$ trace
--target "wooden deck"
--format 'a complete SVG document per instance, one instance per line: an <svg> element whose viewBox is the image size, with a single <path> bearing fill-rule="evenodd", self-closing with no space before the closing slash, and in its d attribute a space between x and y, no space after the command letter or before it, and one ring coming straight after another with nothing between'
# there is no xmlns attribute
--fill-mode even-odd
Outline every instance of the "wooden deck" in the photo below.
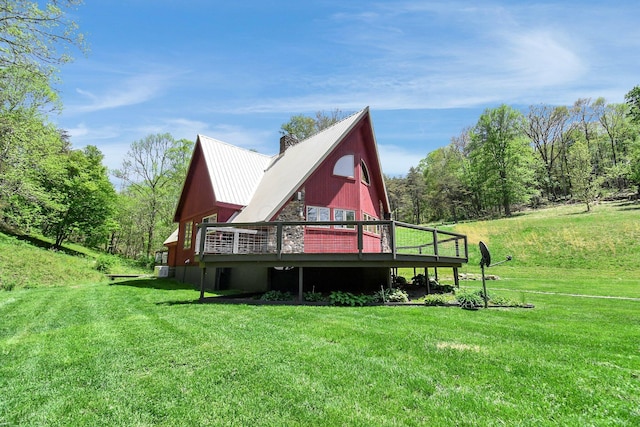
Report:
<svg viewBox="0 0 640 427"><path fill-rule="evenodd" d="M200 300L204 300L204 285L207 268L252 267L297 267L299 272L298 299L303 300L303 272L305 267L319 267L334 268L347 267L396 268L405 267L426 269L443 267L452 269L457 284L458 268L468 261L468 247L465 235L393 221L327 221L323 222L201 223L199 224L196 241L196 258L201 269Z"/></svg>
<svg viewBox="0 0 640 427"><path fill-rule="evenodd" d="M468 260L467 236L450 232L393 221L328 221L324 222L274 222L231 224L200 224L197 239L197 259L202 267L232 267L245 265L249 263L267 267L363 267L375 265L386 267L459 267Z"/></svg>

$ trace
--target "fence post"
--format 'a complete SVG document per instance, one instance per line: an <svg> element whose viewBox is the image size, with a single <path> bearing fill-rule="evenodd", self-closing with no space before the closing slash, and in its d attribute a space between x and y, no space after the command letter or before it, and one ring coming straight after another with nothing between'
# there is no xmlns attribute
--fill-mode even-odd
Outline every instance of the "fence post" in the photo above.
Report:
<svg viewBox="0 0 640 427"><path fill-rule="evenodd" d="M363 225L360 221L357 225L357 242L359 255L359 259L362 259L363 249Z"/></svg>
<svg viewBox="0 0 640 427"><path fill-rule="evenodd" d="M435 228L432 232L433 236L434 254L437 258L438 256L438 240L437 231Z"/></svg>
<svg viewBox="0 0 640 427"><path fill-rule="evenodd" d="M390 224L390 238L391 242L392 258L394 261L397 257L396 236L396 228L395 221L391 221Z"/></svg>
<svg viewBox="0 0 640 427"><path fill-rule="evenodd" d="M276 227L276 243L277 259L281 259L282 254L283 226L281 222L279 222Z"/></svg>

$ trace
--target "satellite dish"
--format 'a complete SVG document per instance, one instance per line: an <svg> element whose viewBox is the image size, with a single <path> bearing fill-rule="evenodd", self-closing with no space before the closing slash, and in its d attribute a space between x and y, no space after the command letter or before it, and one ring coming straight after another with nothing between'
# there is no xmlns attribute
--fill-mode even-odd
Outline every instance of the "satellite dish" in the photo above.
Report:
<svg viewBox="0 0 640 427"><path fill-rule="evenodd" d="M491 263L491 258L490 253L488 248L484 242L480 241L479 243L479 247L482 257L481 262L481 266L485 266L489 267Z"/></svg>

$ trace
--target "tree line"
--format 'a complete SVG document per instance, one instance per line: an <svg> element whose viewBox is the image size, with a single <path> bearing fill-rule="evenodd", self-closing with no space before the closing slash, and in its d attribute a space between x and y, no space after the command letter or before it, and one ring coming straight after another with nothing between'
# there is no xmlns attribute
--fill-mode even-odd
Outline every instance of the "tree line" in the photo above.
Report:
<svg viewBox="0 0 640 427"><path fill-rule="evenodd" d="M80 0L39 2L22 0L0 0L0 226L6 230L50 237L58 249L68 240L147 262L175 228L173 217L195 143L188 140L177 140L169 134L153 134L132 143L120 168L111 172L104 166L102 154L96 146L74 149L65 130L57 128L48 118L61 107L54 85L58 66L71 60L67 51L71 46L83 51L84 39L67 12L80 4ZM485 111L474 126L465 129L447 145L430 153L403 177L385 177L394 218L409 222L452 221L510 214L521 206L568 200L584 201L588 209L596 197L627 191L634 186L640 191L640 85L628 92L624 104L609 104L603 99L580 99L571 106L534 105L525 113L505 105ZM345 114L337 110L318 113L313 118L298 114L281 126L280 132L294 134L301 140L344 118ZM109 176L118 180L120 187L117 192Z"/></svg>
<svg viewBox="0 0 640 427"><path fill-rule="evenodd" d="M525 113L506 105L484 110L475 125L462 130L458 136L452 137L450 143L429 153L416 167L411 167L405 177L385 177L394 218L408 222L419 223L437 221L454 222L462 220L511 215L514 209L524 206L536 206L548 202L577 201L585 204L587 211L597 198L635 192L640 196L640 86L635 86L625 97L625 103L607 103L605 99L579 99L572 106L532 105Z"/></svg>

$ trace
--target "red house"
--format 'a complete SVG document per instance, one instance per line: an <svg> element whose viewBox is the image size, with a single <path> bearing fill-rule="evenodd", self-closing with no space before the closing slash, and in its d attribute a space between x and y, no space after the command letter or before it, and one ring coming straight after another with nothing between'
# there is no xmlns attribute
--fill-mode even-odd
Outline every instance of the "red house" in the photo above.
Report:
<svg viewBox="0 0 640 427"><path fill-rule="evenodd" d="M168 259L177 279L216 289L231 288L258 291L271 289L288 290L296 287L301 295L303 290L356 289L378 289L390 281L390 268L406 266L420 267L441 266L458 267L467 260L466 237L392 221L369 109L365 108L301 142L289 134L281 137L279 154L272 156L264 155L200 135L197 140L174 220L179 223L178 229L165 243L169 250Z"/></svg>

